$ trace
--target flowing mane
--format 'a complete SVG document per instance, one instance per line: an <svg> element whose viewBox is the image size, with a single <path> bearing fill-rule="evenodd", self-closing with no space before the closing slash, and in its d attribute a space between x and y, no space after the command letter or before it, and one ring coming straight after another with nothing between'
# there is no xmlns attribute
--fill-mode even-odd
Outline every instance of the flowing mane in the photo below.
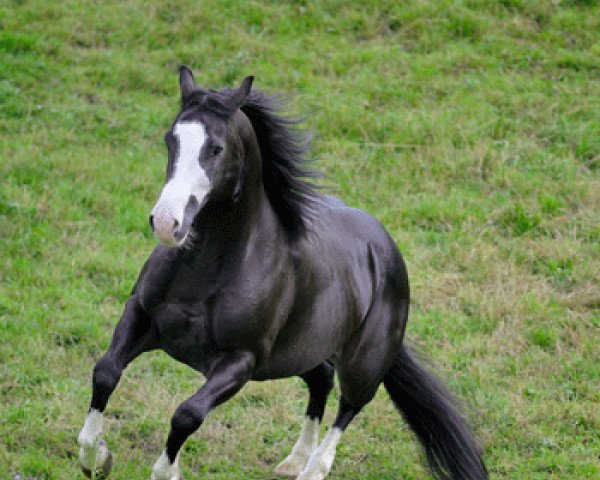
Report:
<svg viewBox="0 0 600 480"><path fill-rule="evenodd" d="M241 108L253 125L258 141L263 162L262 179L267 196L285 230L295 239L306 231L306 219L310 217L312 204L317 196L317 187L312 180L322 175L311 167L311 162L305 156L310 144L309 135L294 127L299 123L298 119L285 116L280 113L284 103L280 97L267 95L262 92L253 90Z"/></svg>

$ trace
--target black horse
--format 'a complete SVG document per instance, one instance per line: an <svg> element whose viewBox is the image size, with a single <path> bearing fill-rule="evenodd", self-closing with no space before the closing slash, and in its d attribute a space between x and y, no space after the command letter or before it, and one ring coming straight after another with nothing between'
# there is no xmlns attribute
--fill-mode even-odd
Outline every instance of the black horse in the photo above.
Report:
<svg viewBox="0 0 600 480"><path fill-rule="evenodd" d="M276 469L277 474L304 480L322 480L329 472L341 434L359 411L373 398L381 382L424 447L431 467L441 479L487 479L479 448L449 396L434 377L417 365L402 342L409 308L409 285L405 264L393 240L377 220L331 196L320 194L311 181L314 176L305 159L307 141L292 127L294 122L278 113L278 99L250 89L254 78L248 76L239 88L217 91L197 88L190 69L180 67L181 109L165 138L169 152L165 185L149 219L162 244L156 247L142 269L111 342L110 349L94 366L91 408L78 440L83 471L107 476L112 460L105 442L100 438L104 408L125 367L141 353L159 348L207 376L205 384L175 411L165 449L154 466L153 480L180 480L178 452L189 435L198 429L209 412L239 391L248 381L300 376L308 386L310 398L301 434L290 454ZM318 430L335 371L342 395L336 420L320 445Z"/></svg>

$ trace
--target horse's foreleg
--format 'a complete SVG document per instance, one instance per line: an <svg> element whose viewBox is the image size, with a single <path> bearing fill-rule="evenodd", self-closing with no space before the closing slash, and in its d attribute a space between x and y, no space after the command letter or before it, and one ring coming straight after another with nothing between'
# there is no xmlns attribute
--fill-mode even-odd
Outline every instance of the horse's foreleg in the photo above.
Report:
<svg viewBox="0 0 600 480"><path fill-rule="evenodd" d="M340 401L338 413L332 428L328 432L320 445L311 455L305 467L297 478L297 480L323 480L330 471L335 456L337 445L343 433L348 425L352 420L361 410L362 406L356 407L349 404L342 395Z"/></svg>
<svg viewBox="0 0 600 480"><path fill-rule="evenodd" d="M290 454L276 467L275 473L282 476L295 477L299 475L303 469L311 455L318 448L319 432L319 427L323 417L327 398L333 386L333 381L334 369L329 363L325 362L300 376L308 385L310 398L304 421L300 435Z"/></svg>
<svg viewBox="0 0 600 480"><path fill-rule="evenodd" d="M126 305L124 312L116 328L108 352L96 363L93 373L91 405L83 428L78 437L78 442L80 446L80 460L83 471L90 478L95 470L97 478L107 477L112 465L112 458L105 441L100 436L102 432L103 414L108 400L115 388L125 367L140 354L154 347L156 337L148 317L139 305L135 297L131 297Z"/></svg>
<svg viewBox="0 0 600 480"><path fill-rule="evenodd" d="M178 463L179 450L187 438L200 427L209 411L229 399L243 387L251 377L256 360L254 355L246 351L239 351L225 354L213 365L203 387L195 394L178 407L171 421L171 430L167 441L166 448L154 465L152 476L152 480L180 480L181 476Z"/></svg>

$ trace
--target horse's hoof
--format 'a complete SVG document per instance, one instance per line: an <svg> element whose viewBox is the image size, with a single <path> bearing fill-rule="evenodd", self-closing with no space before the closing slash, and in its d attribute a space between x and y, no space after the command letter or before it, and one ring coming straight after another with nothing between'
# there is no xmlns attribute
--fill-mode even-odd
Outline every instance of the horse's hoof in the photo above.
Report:
<svg viewBox="0 0 600 480"><path fill-rule="evenodd" d="M296 480L323 480L328 475L330 468L330 463L329 465L325 462L319 456L312 455L307 464Z"/></svg>
<svg viewBox="0 0 600 480"><path fill-rule="evenodd" d="M161 455L157 460L153 468L151 476L151 480L183 480L183 477L179 468L179 455L178 455L173 465L172 463L171 465L165 450Z"/></svg>
<svg viewBox="0 0 600 480"><path fill-rule="evenodd" d="M292 478L296 478L302 471L307 461L307 458L298 456L291 454L278 465L277 466L274 473L278 476L280 476Z"/></svg>
<svg viewBox="0 0 600 480"><path fill-rule="evenodd" d="M103 460L101 464L96 466L94 480L102 480L106 479L109 475L112 468L113 462L112 453L108 449L105 442L102 440L99 441L100 447L99 451L102 453ZM91 469L82 464L81 467L83 472L88 478L92 478L92 473Z"/></svg>

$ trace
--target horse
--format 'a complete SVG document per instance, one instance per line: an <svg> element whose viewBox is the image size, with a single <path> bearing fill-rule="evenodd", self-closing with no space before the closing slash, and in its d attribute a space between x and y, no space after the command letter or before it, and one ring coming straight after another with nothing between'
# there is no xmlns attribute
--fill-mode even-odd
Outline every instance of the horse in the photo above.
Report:
<svg viewBox="0 0 600 480"><path fill-rule="evenodd" d="M107 477L112 465L112 455L101 436L104 410L126 366L142 353L158 348L206 376L205 384L174 411L166 444L152 470L151 480L181 480L179 452L186 439L201 426L208 412L238 393L247 382L300 376L308 387L309 399L300 434L289 455L275 468L275 474L302 480L322 480L329 474L340 438L354 417L371 401L382 382L391 399L422 444L432 471L443 480L482 480L488 478L479 445L454 405L454 400L433 374L422 368L403 341L410 299L407 269L395 242L375 218L325 193L315 182L315 171L307 157L308 141L291 117L282 114L280 98L252 89L253 77L247 77L238 88L208 89L198 87L189 67L179 67L180 111L164 137L168 153L165 183L148 220L159 242L141 269L108 348L93 369L91 405L78 439L81 466L87 476ZM336 373L341 395L336 419L319 444L319 428Z"/></svg>

